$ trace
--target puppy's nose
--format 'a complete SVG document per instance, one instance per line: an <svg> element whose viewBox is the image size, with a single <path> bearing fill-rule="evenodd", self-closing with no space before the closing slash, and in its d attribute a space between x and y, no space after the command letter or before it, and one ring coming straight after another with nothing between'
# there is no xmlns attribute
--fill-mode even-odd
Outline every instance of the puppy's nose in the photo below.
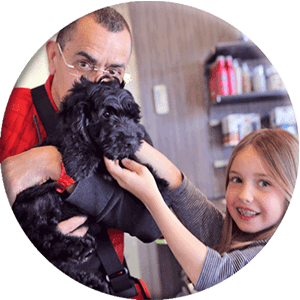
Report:
<svg viewBox="0 0 300 300"><path fill-rule="evenodd" d="M129 149L133 147L133 143L129 142L127 142L126 145L127 148Z"/></svg>
<svg viewBox="0 0 300 300"><path fill-rule="evenodd" d="M133 149L134 146L136 142L135 139L137 138L133 135L134 136L127 136L127 137L124 141L124 146L128 149Z"/></svg>

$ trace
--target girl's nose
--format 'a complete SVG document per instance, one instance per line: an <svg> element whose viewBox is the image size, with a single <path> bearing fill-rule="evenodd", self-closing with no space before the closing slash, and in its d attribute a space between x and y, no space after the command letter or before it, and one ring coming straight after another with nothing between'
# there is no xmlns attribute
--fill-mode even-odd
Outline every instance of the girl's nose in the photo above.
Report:
<svg viewBox="0 0 300 300"><path fill-rule="evenodd" d="M252 186L250 185L252 184L244 183L241 188L239 195L240 200L244 201L245 202L252 202L254 198L254 191Z"/></svg>

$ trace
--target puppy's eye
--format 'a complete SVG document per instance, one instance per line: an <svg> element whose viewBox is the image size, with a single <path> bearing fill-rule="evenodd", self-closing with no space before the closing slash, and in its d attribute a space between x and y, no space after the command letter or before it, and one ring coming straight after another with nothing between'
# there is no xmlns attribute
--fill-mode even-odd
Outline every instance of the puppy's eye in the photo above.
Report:
<svg viewBox="0 0 300 300"><path fill-rule="evenodd" d="M103 113L103 117L108 118L111 114L111 112L110 111L106 111Z"/></svg>
<svg viewBox="0 0 300 300"><path fill-rule="evenodd" d="M102 114L104 118L108 118L113 115L116 115L116 111L113 107L109 107L102 113L104 114Z"/></svg>
<svg viewBox="0 0 300 300"><path fill-rule="evenodd" d="M106 118L108 118L115 114L116 112L115 113L114 109L108 109L103 113L103 117Z"/></svg>

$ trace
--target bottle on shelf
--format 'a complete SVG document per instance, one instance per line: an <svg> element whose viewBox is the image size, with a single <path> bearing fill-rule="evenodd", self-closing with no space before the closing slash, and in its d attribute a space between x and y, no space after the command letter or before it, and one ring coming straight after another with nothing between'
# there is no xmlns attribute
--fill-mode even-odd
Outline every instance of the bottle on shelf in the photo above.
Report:
<svg viewBox="0 0 300 300"><path fill-rule="evenodd" d="M229 94L228 82L228 78L227 73L225 66L225 57L220 55L221 56L218 56L215 62L211 67L210 72L210 86L211 98L214 99L219 95L225 96Z"/></svg>
<svg viewBox="0 0 300 300"><path fill-rule="evenodd" d="M283 90L284 88L283 82L282 82L281 78L277 72L277 70L271 64L266 70L267 90L271 91L278 90Z"/></svg>
<svg viewBox="0 0 300 300"><path fill-rule="evenodd" d="M242 67L242 81L243 93L250 93L251 91L251 78L249 68L247 63L245 62L243 62Z"/></svg>
<svg viewBox="0 0 300 300"><path fill-rule="evenodd" d="M242 70L237 59L233 59L233 66L235 74L236 90L237 94L240 95L243 93L242 80Z"/></svg>
<svg viewBox="0 0 300 300"><path fill-rule="evenodd" d="M228 89L229 95L233 95L237 94L236 85L236 78L233 66L233 60L232 56L226 56L225 59L225 66L227 74L228 82Z"/></svg>
<svg viewBox="0 0 300 300"><path fill-rule="evenodd" d="M254 68L254 70L252 79L253 83L253 88L254 92L266 92L266 79L263 65L259 65Z"/></svg>
<svg viewBox="0 0 300 300"><path fill-rule="evenodd" d="M209 86L210 90L210 95L211 99L215 99L217 95L217 91L216 76L216 61L215 63L211 65L210 70Z"/></svg>

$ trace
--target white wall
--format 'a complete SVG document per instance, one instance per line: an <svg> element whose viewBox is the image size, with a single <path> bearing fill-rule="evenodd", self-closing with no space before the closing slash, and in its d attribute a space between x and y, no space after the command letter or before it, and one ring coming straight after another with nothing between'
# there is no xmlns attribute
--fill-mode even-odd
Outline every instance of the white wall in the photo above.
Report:
<svg viewBox="0 0 300 300"><path fill-rule="evenodd" d="M48 63L46 51L45 44L34 54L34 55L28 63L20 75L16 83L16 87L26 87L31 88L44 84L47 79L49 75L48 68Z"/></svg>

